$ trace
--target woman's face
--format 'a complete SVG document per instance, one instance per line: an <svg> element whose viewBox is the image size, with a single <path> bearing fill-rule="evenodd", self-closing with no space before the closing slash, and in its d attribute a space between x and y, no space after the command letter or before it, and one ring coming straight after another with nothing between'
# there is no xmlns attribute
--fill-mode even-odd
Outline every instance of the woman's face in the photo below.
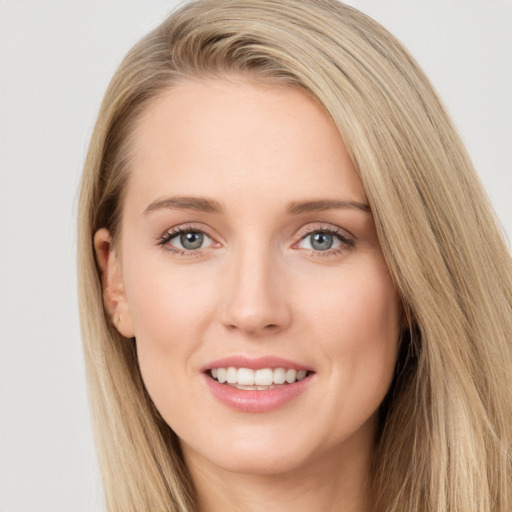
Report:
<svg viewBox="0 0 512 512"><path fill-rule="evenodd" d="M242 78L182 82L153 102L136 125L132 148L131 172L124 201L120 245L110 256L107 268L107 297L120 331L126 336L135 336L140 369L149 394L164 419L179 436L188 464L203 463L237 472L270 473L284 472L319 462L368 455L375 432L377 410L389 386L394 369L400 325L400 303L381 252L365 191L332 121L310 97L298 89L260 84ZM97 248L109 238L103 231L96 235Z"/></svg>

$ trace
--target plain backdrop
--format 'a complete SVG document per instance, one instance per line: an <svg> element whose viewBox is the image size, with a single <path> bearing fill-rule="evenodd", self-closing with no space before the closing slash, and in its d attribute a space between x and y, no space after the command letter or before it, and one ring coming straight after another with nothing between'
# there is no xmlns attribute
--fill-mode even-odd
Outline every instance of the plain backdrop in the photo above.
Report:
<svg viewBox="0 0 512 512"><path fill-rule="evenodd" d="M159 0L0 0L0 512L97 512L102 510L102 491L91 434L76 300L75 241L76 192L90 134L105 87L124 54L145 32L157 25L178 2ZM509 237L512 231L512 0L353 0L348 2L377 19L402 41L425 69L452 115Z"/></svg>

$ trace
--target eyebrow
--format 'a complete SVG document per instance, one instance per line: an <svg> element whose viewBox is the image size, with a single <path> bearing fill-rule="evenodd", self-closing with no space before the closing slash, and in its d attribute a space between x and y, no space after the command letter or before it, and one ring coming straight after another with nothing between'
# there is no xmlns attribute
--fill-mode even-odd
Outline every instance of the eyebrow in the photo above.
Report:
<svg viewBox="0 0 512 512"><path fill-rule="evenodd" d="M199 211L209 213L221 214L224 211L220 203L211 199L200 197L177 196L179 197L168 197L155 200L145 209L144 214L163 209L175 209ZM349 200L325 200L295 201L288 203L286 210L289 215L298 215L304 213L321 211L333 209L356 209L365 212L371 212L370 206L366 203Z"/></svg>
<svg viewBox="0 0 512 512"><path fill-rule="evenodd" d="M220 203L210 199L199 197L192 197L180 196L178 197L169 197L155 200L144 211L145 214L161 209L178 209L199 211L209 213L222 213L223 209Z"/></svg>
<svg viewBox="0 0 512 512"><path fill-rule="evenodd" d="M350 200L314 200L310 201L303 201L299 202L293 201L287 204L287 212L292 215L296 215L304 213L321 211L333 209L356 209L367 213L371 212L369 204Z"/></svg>

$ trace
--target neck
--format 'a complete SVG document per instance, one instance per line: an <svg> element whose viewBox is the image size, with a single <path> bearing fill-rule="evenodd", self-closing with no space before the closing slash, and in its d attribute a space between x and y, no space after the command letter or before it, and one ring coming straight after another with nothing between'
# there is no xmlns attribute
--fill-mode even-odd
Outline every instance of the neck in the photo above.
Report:
<svg viewBox="0 0 512 512"><path fill-rule="evenodd" d="M200 512L223 512L244 510L244 512L287 512L291 510L298 512L371 512L369 479L370 471L371 448L364 452L351 449L335 450L314 460L309 460L307 465L283 473L273 474L269 471L265 474L257 474L237 473L223 469L198 456L188 446L184 451L186 460L197 492Z"/></svg>

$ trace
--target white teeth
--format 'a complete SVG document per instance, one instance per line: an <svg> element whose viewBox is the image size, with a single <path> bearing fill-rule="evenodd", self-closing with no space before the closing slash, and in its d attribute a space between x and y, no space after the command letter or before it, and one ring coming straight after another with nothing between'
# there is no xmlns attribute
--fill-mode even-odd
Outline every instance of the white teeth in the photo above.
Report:
<svg viewBox="0 0 512 512"><path fill-rule="evenodd" d="M297 381L299 381L305 378L307 374L307 371L303 370L299 370L297 373L296 377Z"/></svg>
<svg viewBox="0 0 512 512"><path fill-rule="evenodd" d="M263 386L270 386L273 382L273 373L272 369L268 368L257 370L256 371L255 373L255 377L254 381L256 385Z"/></svg>
<svg viewBox="0 0 512 512"><path fill-rule="evenodd" d="M238 384L247 386L251 386L255 384L255 374L254 370L245 368L239 368L237 372L237 380Z"/></svg>
<svg viewBox="0 0 512 512"><path fill-rule="evenodd" d="M286 370L283 368L278 368L274 370L273 375L273 382L276 384L283 384L286 380Z"/></svg>
<svg viewBox="0 0 512 512"><path fill-rule="evenodd" d="M268 390L273 389L277 386L274 385L266 386L255 386L257 385L249 386L241 385L237 384L233 384L232 387L243 390Z"/></svg>
<svg viewBox="0 0 512 512"><path fill-rule="evenodd" d="M226 382L227 378L227 372L226 368L218 368L217 373L217 380L221 383L222 383Z"/></svg>
<svg viewBox="0 0 512 512"><path fill-rule="evenodd" d="M294 369L290 369L288 370L287 370L285 375L286 382L291 383L295 382L297 373L298 372Z"/></svg>
<svg viewBox="0 0 512 512"><path fill-rule="evenodd" d="M226 379L227 383L231 383L232 384L237 382L237 369L234 367L229 367L228 369L227 367Z"/></svg>
<svg viewBox="0 0 512 512"><path fill-rule="evenodd" d="M308 373L306 370L300 370L280 368L264 368L256 370L245 368L226 367L228 368L215 368L211 370L211 376L219 382L229 384L240 389L257 389L261 390L272 389L275 385L292 384L305 378Z"/></svg>
<svg viewBox="0 0 512 512"><path fill-rule="evenodd" d="M256 386L251 386L245 385L235 384L232 386L238 389L247 390L253 390L257 389Z"/></svg>

